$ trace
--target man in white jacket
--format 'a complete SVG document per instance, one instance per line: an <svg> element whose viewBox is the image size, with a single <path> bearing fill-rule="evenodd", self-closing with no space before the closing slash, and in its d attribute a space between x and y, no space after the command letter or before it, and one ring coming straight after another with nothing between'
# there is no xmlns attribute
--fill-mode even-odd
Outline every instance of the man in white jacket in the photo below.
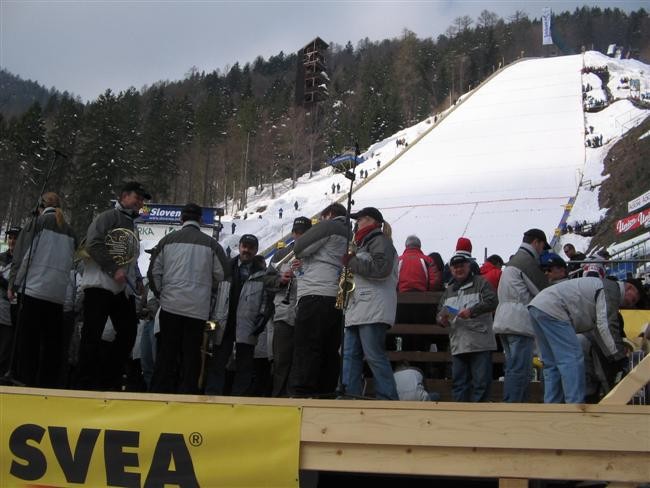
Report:
<svg viewBox="0 0 650 488"><path fill-rule="evenodd" d="M585 370L583 352L576 333L593 331L610 361L619 361L625 358L622 340L614 323L617 319L618 307L632 307L640 300L639 290L631 283L614 281L592 277L584 277L558 283L541 291L530 303L528 307L544 367L544 403L585 403Z"/></svg>

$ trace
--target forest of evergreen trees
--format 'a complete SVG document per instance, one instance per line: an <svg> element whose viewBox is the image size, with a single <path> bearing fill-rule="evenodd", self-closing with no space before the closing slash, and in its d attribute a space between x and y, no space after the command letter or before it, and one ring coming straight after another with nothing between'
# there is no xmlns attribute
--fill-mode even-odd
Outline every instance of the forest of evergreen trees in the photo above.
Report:
<svg viewBox="0 0 650 488"><path fill-rule="evenodd" d="M454 99L489 76L500 66L521 57L579 53L583 48L604 51L611 42L626 47L646 63L650 57L650 20L645 9L627 14L619 9L582 8L553 16L554 48L543 50L541 44L541 22L519 11L506 20L486 10L477 18L459 17L438 39L421 39L406 29L399 38L376 41L364 39L355 44L331 44L327 55L328 99L308 111L293 102L298 55L283 53L208 73L192 68L181 82L160 82L139 91L133 88L116 94L108 90L86 105L67 92L40 91L38 96L4 94L13 104L0 104L0 220L6 225L22 221L34 204L55 150L67 156L58 158L47 189L62 194L72 224L82 232L95 212L105 209L124 179L138 179L151 189L155 202L196 202L203 205L241 205L246 197L242 189L296 177L321 167L325 160L357 140L363 148L448 106ZM20 100L30 100L30 106L18 106Z"/></svg>

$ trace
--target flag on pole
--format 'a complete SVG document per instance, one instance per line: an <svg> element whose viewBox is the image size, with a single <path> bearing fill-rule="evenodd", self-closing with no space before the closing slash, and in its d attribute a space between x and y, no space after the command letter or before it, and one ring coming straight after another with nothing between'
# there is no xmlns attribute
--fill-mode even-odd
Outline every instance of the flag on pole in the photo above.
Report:
<svg viewBox="0 0 650 488"><path fill-rule="evenodd" d="M542 42L543 45L552 45L553 43L551 32L551 9L548 7L544 7L542 14L542 28L543 26L542 33L543 37Z"/></svg>

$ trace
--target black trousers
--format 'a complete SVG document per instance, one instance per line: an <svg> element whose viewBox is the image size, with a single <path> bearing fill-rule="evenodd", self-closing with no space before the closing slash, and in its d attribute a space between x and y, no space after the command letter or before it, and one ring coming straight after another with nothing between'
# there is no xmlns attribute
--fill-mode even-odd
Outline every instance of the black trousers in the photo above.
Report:
<svg viewBox="0 0 650 488"><path fill-rule="evenodd" d="M20 299L22 303L18 319L16 354L16 379L22 382L27 386L51 388L59 387L59 377L62 365L63 331L63 305L25 295L21 295Z"/></svg>
<svg viewBox="0 0 650 488"><path fill-rule="evenodd" d="M8 371L10 364L11 352L13 345L15 327L5 324L0 324L0 375L4 375Z"/></svg>
<svg viewBox="0 0 650 488"><path fill-rule="evenodd" d="M158 346L154 371L150 391L160 393L199 394L198 381L201 364L201 346L204 329L205 320L192 318L171 313L161 309L160 314L160 332L158 338Z"/></svg>
<svg viewBox="0 0 650 488"><path fill-rule="evenodd" d="M232 388L231 396L254 396L254 377L255 367L254 352L255 346L253 345L237 342L235 345L235 370Z"/></svg>
<svg viewBox="0 0 650 488"><path fill-rule="evenodd" d="M339 351L341 338L342 312L334 307L335 303L335 297L309 295L301 297L299 301L296 315L294 335L294 349L293 362L289 378L289 395L303 397L333 395L337 388L340 364Z"/></svg>
<svg viewBox="0 0 650 488"><path fill-rule="evenodd" d="M272 397L287 397L288 380L293 360L294 348L294 327L283 321L274 322L273 337L273 361L272 378L273 382L272 393Z"/></svg>
<svg viewBox="0 0 650 488"><path fill-rule="evenodd" d="M84 293L84 323L81 334L78 371L78 388L92 390L115 390L121 387L121 377L135 341L137 329L137 319L135 309L135 300L133 296L129 297L123 292L116 295L109 291L99 288L87 288ZM110 316L116 335L114 342L107 346L101 339L102 333ZM108 349L111 354L105 354Z"/></svg>

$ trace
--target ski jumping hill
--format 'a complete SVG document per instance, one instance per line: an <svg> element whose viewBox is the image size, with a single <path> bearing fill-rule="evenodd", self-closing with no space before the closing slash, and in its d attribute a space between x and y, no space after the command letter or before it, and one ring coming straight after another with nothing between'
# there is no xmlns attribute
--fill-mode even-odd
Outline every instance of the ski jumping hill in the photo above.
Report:
<svg viewBox="0 0 650 488"><path fill-rule="evenodd" d="M452 255L458 236L470 237L474 245L474 255L481 263L484 253L501 255L505 260L516 250L524 231L532 227L542 228L550 240L562 220L596 222L607 212L598 205L599 183L605 179L603 161L612 145L650 114L649 110L636 107L629 101L630 91L623 79L642 79L643 86L650 86L649 66L634 60L615 60L595 51L583 55L523 60L502 69L444 113L432 117L372 145L362 156L353 190L354 209L370 206L378 207L392 226L395 246L401 254L407 236L414 233L420 237L425 252L438 251L446 261ZM272 247L290 232L293 217L314 216L330 203L344 200L350 181L328 166L310 175L304 174L294 183L289 179L259 188L248 188L246 207L232 212L232 202L222 203L227 209L220 243L235 252L241 234L252 233L260 239L260 251ZM590 238L569 234L561 237L557 247L570 240L581 252L588 249ZM594 73L581 73L583 66L608 68L611 76L606 88ZM592 113L583 112L583 87L586 99L604 102L606 108ZM601 137L603 145L585 147L586 138ZM142 253L141 264L145 270L149 255ZM153 246L156 241L143 241L143 249ZM360 170L368 173L369 179L359 178ZM575 199L571 212L564 207ZM237 224L235 232L231 234L231 223Z"/></svg>
<svg viewBox="0 0 650 488"><path fill-rule="evenodd" d="M425 252L439 251L445 260L452 255L458 236L468 236L474 244L474 255L481 260L484 247L488 254L498 253L506 260L515 251L524 231L532 227L542 228L550 239L563 214L563 205L576 194L579 175L585 157L581 83L582 56L568 56L556 58L525 60L508 67L482 86L410 150L354 194L355 208L374 206L381 210L386 220L392 225L395 245L400 251L407 236L414 233L421 238Z"/></svg>

